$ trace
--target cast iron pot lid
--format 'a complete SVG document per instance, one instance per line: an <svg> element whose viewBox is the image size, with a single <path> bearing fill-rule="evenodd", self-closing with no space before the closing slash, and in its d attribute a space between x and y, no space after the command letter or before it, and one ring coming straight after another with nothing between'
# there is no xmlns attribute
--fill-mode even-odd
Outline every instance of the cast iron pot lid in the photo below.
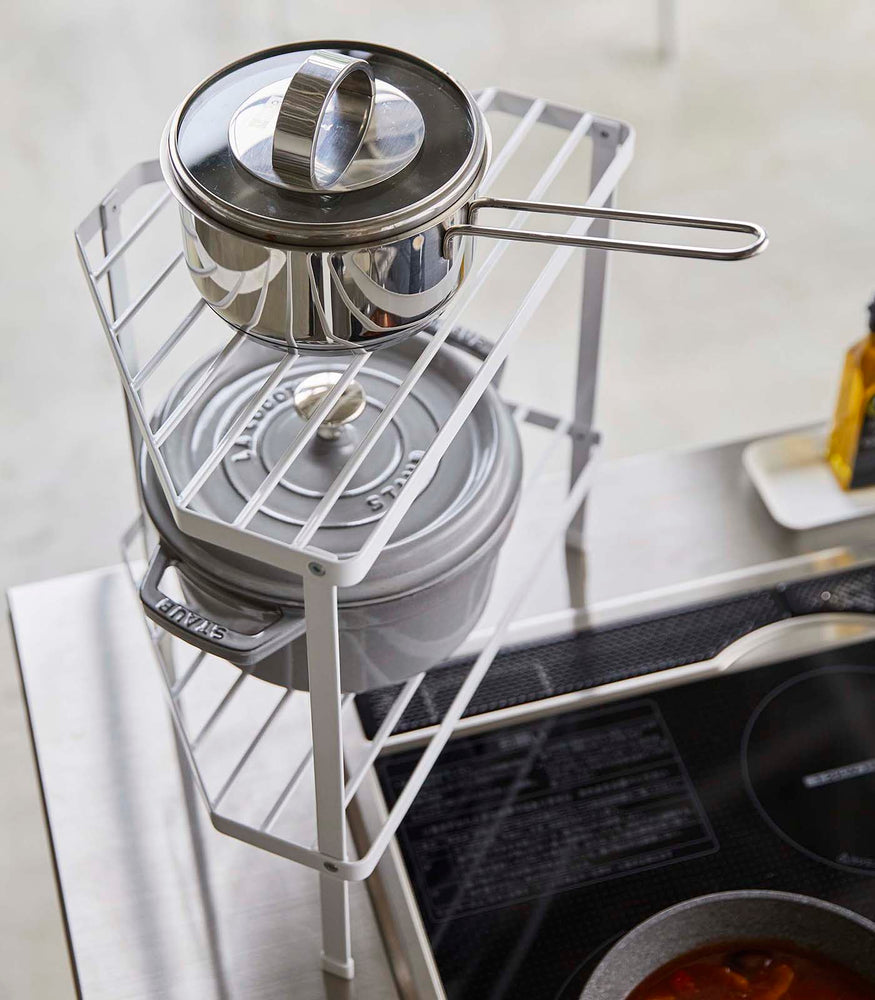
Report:
<svg viewBox="0 0 875 1000"><path fill-rule="evenodd" d="M343 592L345 602L380 599L428 586L486 544L514 509L521 478L521 449L514 421L494 390L490 386L447 451L429 485L419 494L364 582ZM356 552L382 517L469 382L472 367L462 352L444 345L396 413L314 537L312 544L341 556ZM294 537L422 351L427 339L423 334L371 356L356 378L364 391L364 409L333 441L314 436L249 525L252 531L287 542ZM230 452L200 490L195 509L232 522L303 424L295 405L295 391L304 380L323 372L342 372L350 358L329 360L301 356L240 434ZM186 416L162 450L177 489L190 479L270 372L274 351L260 345L247 342ZM146 507L161 536L190 567L228 588L282 602L299 603L303 596L299 577L186 535L176 526L150 463L144 456L141 469ZM157 419L167 415L211 359L206 359L175 386Z"/></svg>
<svg viewBox="0 0 875 1000"><path fill-rule="evenodd" d="M172 118L162 143L162 161L167 179L206 216L230 228L267 241L297 245L346 247L376 242L414 232L447 215L471 196L489 159L486 121L469 92L444 72L415 57L387 47L348 41L317 41L269 49L237 61L205 80L188 96ZM345 173L333 180L325 191L304 190L292 174L279 172L269 150L284 93L306 62L323 54L364 63L375 85L373 109L359 151Z"/></svg>

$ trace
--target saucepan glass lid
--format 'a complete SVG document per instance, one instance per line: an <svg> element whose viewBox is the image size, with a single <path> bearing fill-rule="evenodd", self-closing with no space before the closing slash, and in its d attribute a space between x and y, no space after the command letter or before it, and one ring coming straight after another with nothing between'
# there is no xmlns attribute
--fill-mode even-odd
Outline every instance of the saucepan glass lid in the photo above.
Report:
<svg viewBox="0 0 875 1000"><path fill-rule="evenodd" d="M202 210L227 225L267 238L295 242L324 238L327 230L342 245L346 236L361 242L420 218L424 212L441 212L467 194L482 174L487 150L485 121L470 94L445 73L410 55L382 47L338 42L316 42L270 50L233 64L202 83L182 105L167 130L167 150L175 179L186 194Z"/></svg>

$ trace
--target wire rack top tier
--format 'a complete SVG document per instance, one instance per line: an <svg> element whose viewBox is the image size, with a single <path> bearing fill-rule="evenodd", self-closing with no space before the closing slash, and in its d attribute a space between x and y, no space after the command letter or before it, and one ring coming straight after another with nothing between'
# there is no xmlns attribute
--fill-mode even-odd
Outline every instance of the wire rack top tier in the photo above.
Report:
<svg viewBox="0 0 875 1000"><path fill-rule="evenodd" d="M163 240L157 238L159 266L143 289L120 294L113 282L135 243L142 243L146 234L158 234L163 209L173 203L156 161L148 161L130 170L75 231L78 251L135 423L177 525L187 535L302 576L314 572L336 586L350 586L362 580L389 541L412 503L429 482L445 452L508 355L512 343L532 317L574 252L568 245L553 249L516 294L513 310L484 360L473 368L470 383L406 480L396 482L392 501L355 551L339 555L318 546L318 531L431 362L508 250L507 242L491 245L433 328L433 335L383 408L363 434L332 483L291 538L283 540L260 533L252 523L370 356L366 353L351 354L338 382L288 442L261 482L232 516L222 517L197 505L202 490L231 452L243 432L287 378L293 378L302 354L270 352L268 373L187 482L175 482L165 457L165 446L250 338L219 321L191 286L188 300L180 307L178 294L157 325L167 329L153 348L144 351L139 331L154 333L156 324L145 319L173 283L168 280L183 260L178 232L165 226ZM633 131L624 122L493 88L478 95L482 111L511 119L478 195L488 194L503 172L543 160L543 125L559 138L558 147L528 191L529 200L540 201L574 162L571 156L587 138L610 150L610 159L593 170L587 207L604 207L632 157ZM151 416L143 393L160 368L165 374L196 326L210 321L218 333L217 349L171 410L158 420ZM108 214L120 215L122 206L134 202L147 191L155 193L135 223L123 230L118 222L112 244L107 244ZM584 236L594 220L578 217L565 232L573 236ZM527 214L518 211L511 224L523 227ZM177 372L180 378L190 366L190 361Z"/></svg>

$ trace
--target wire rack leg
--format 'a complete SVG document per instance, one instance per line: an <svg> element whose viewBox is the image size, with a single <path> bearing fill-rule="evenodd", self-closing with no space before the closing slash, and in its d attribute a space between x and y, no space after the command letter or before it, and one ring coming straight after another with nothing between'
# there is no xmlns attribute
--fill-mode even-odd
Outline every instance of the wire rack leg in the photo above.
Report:
<svg viewBox="0 0 875 1000"><path fill-rule="evenodd" d="M227 972L225 968L219 928L219 921L213 893L204 841L204 831L201 820L198 792L192 772L187 760L181 734L171 720L171 725L183 792L191 845L195 864L195 872L202 905L210 959L213 969L218 1000L230 1000ZM172 639L167 633L157 639L162 651L163 672L169 687L173 688L178 679ZM182 719L182 706L179 706Z"/></svg>
<svg viewBox="0 0 875 1000"><path fill-rule="evenodd" d="M202 828L198 795L190 769L187 763L179 734L174 726L173 734L180 772L198 885L203 907L208 946L214 973L219 1000L231 1000L224 962L218 916L212 889L208 864L203 838L204 832Z"/></svg>
<svg viewBox="0 0 875 1000"><path fill-rule="evenodd" d="M316 799L316 824L319 850L342 861L346 861L346 829L344 799L344 770L342 749L340 667L337 588L309 573L304 577L304 588L314 776ZM353 979L354 967L351 951L348 884L328 874L320 874L322 931L323 937L322 966L325 971L346 979Z"/></svg>
<svg viewBox="0 0 875 1000"><path fill-rule="evenodd" d="M579 426L592 427L596 393L600 342L603 320L609 255L606 251L589 249L585 253L585 264L579 330L579 341L575 406L575 421ZM598 124L593 131L593 152L590 183L591 190L595 188L614 159L620 139L618 131ZM571 483L575 482L589 459L592 443L590 439L575 438L572 451ZM567 545L582 552L584 547L583 537L585 513L585 502L573 519L567 534ZM590 229L590 236L608 237L610 233L610 221L596 219ZM605 202L605 207L611 208L615 200L612 193Z"/></svg>
<svg viewBox="0 0 875 1000"><path fill-rule="evenodd" d="M121 219L124 202L121 192L116 189L100 204L100 233L104 254L108 256L123 242ZM110 312L114 323L130 304L130 293L126 263L123 253L107 270ZM139 456L142 440L130 402L123 396L133 456ZM119 338L120 347L135 371L137 367L136 340L133 328L129 327ZM145 517L144 544L148 553L155 542L151 521ZM142 487L139 476L134 476L141 513L146 510L142 494Z"/></svg>

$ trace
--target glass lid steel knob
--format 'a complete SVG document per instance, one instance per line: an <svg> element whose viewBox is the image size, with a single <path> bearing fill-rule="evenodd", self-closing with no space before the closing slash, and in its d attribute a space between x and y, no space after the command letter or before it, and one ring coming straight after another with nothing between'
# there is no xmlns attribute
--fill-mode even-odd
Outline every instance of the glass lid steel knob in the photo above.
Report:
<svg viewBox="0 0 875 1000"><path fill-rule="evenodd" d="M366 407L366 394L361 384L354 379L344 390L337 402L321 423L317 433L322 440L335 440L341 435L345 426L359 417ZM340 372L325 371L310 376L300 381L295 388L293 399L296 412L305 421L310 419L317 408L342 376Z"/></svg>
<svg viewBox="0 0 875 1000"><path fill-rule="evenodd" d="M227 135L234 159L250 173L274 186L308 194L338 194L376 185L400 172L414 160L424 142L425 124L417 104L396 87L376 77L368 60L329 50L315 50L291 77L279 78L248 97L232 116Z"/></svg>
<svg viewBox="0 0 875 1000"><path fill-rule="evenodd" d="M365 60L326 50L313 52L291 79L280 107L273 139L272 162L277 172L289 182L318 191L329 191L347 169L361 146L373 111L375 88L373 71Z"/></svg>

